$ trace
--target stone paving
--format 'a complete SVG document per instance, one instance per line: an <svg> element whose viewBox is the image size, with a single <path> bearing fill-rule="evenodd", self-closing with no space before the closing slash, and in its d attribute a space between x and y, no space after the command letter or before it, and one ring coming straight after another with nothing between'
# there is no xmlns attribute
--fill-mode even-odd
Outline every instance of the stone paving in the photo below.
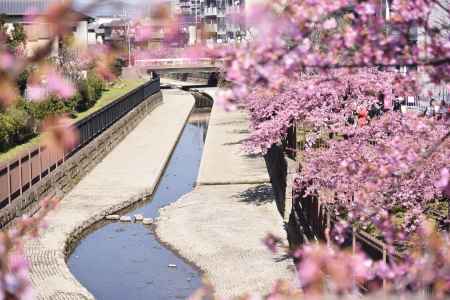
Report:
<svg viewBox="0 0 450 300"><path fill-rule="evenodd" d="M152 193L175 146L194 104L194 99L190 94L178 91L163 91L163 103L148 116L101 162L62 200L58 209L50 214L47 219L49 226L38 239L26 242L25 249L31 265L31 280L38 299L93 299L94 297L76 280L67 267L65 260L71 245L78 239L83 231L91 225L105 216L140 200L144 196Z"/></svg>
<svg viewBox="0 0 450 300"><path fill-rule="evenodd" d="M247 156L242 149L242 141L248 137L248 121L245 114L239 111L227 113L215 105L212 110L207 137L196 188L190 193L160 211L156 232L161 240L175 248L181 255L201 268L214 287L217 295L226 297L239 295L244 292L254 292L267 293L278 278L292 279L294 275L291 262L269 252L262 242L268 232L284 237L283 222L276 209L263 157ZM203 90L213 96L217 90L208 88Z"/></svg>

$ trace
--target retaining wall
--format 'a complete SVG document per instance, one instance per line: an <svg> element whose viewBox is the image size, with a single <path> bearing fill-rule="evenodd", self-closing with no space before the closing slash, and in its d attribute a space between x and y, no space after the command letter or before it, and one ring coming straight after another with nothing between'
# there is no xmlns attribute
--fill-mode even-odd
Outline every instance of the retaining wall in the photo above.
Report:
<svg viewBox="0 0 450 300"><path fill-rule="evenodd" d="M158 104L162 103L162 93L158 92L145 100L133 109L104 132L67 160L54 171L16 199L11 204L0 211L0 226L3 227L11 225L14 219L25 214L33 214L39 209L38 200L46 196L55 195L62 197L66 194L88 173L119 143L138 125L140 121L152 111Z"/></svg>
<svg viewBox="0 0 450 300"><path fill-rule="evenodd" d="M164 74L164 77L166 77L182 81L192 82L205 84L207 83L210 76L210 73L204 73L200 72L198 73L180 73L168 74Z"/></svg>

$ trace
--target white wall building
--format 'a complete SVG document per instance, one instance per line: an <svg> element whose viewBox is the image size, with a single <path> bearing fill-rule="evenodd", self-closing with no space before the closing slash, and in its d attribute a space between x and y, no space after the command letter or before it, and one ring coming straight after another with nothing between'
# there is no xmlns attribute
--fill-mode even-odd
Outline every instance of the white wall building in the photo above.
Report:
<svg viewBox="0 0 450 300"><path fill-rule="evenodd" d="M50 36L48 29L48 24L43 23L39 23L39 21L29 21L26 17L31 11L37 15L42 14L53 4L61 0L2 0L0 3L0 15L3 15L6 23L5 25L12 29L14 23L19 23L23 25L27 33L26 48L26 54L31 56L38 49L48 43ZM80 21L73 29L73 33L77 44L81 47L87 47L88 43L88 24L94 20L90 17L80 13ZM51 55L56 57L59 53L59 40L57 39L53 42L53 47Z"/></svg>

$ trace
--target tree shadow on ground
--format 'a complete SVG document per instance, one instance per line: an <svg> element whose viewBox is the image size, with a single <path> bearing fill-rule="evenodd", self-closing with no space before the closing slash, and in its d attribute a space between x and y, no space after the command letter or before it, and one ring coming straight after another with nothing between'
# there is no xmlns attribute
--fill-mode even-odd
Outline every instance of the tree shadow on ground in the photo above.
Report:
<svg viewBox="0 0 450 300"><path fill-rule="evenodd" d="M234 196L236 198L240 199L240 202L243 202L249 204L262 205L273 202L274 198L272 188L270 184L259 184L261 185L254 186Z"/></svg>
<svg viewBox="0 0 450 300"><path fill-rule="evenodd" d="M290 255L286 254L278 254L276 257L275 255L274 262L282 262L287 260L291 260L293 258Z"/></svg>
<svg viewBox="0 0 450 300"><path fill-rule="evenodd" d="M232 133L239 134L248 134L251 132L247 129L242 129L244 130L233 130Z"/></svg>
<svg viewBox="0 0 450 300"><path fill-rule="evenodd" d="M241 144L246 141L246 139L242 139L234 142L230 142L224 143L221 145L228 146L237 145Z"/></svg>
<svg viewBox="0 0 450 300"><path fill-rule="evenodd" d="M262 158L262 155L260 154L247 153L247 154L242 155L244 156L244 157L253 159L256 158Z"/></svg>
<svg viewBox="0 0 450 300"><path fill-rule="evenodd" d="M242 124L246 123L246 120L234 120L232 121L228 121L218 122L214 124L216 125L229 125Z"/></svg>

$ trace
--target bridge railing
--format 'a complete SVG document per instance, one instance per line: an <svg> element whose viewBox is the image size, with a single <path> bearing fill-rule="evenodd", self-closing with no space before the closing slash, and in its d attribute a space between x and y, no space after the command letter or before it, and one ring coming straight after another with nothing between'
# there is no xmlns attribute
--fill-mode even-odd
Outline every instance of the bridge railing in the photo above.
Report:
<svg viewBox="0 0 450 300"><path fill-rule="evenodd" d="M220 60L215 60L208 58L198 58L194 59L182 58L174 58L172 59L139 59L135 60L135 65L139 67L175 67L179 66L184 67L212 67L216 66L220 64Z"/></svg>
<svg viewBox="0 0 450 300"><path fill-rule="evenodd" d="M19 156L3 165L0 165L0 208L10 205L13 201L42 180L64 163L64 161L76 153L104 131L146 99L160 90L160 83L159 78L155 78L126 94L85 118L75 123L74 126L79 132L79 140L75 146L67 151L63 151L55 152L42 145L32 148Z"/></svg>

